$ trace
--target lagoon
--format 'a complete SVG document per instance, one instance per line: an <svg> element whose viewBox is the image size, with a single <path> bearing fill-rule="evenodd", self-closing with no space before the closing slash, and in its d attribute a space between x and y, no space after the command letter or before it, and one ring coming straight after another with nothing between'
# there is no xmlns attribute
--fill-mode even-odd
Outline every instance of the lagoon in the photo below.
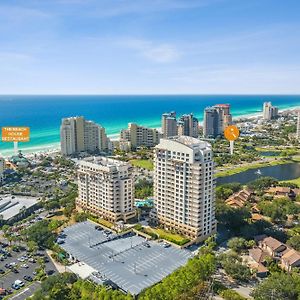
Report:
<svg viewBox="0 0 300 300"><path fill-rule="evenodd" d="M217 185L225 184L227 183L238 182L242 184L246 184L262 176L267 176L276 178L280 181L285 180L290 180L295 179L300 177L300 163L288 163L284 164L259 168L252 169L245 171L232 175L222 177L218 177L216 180ZM260 170L261 174L258 174L258 170Z"/></svg>

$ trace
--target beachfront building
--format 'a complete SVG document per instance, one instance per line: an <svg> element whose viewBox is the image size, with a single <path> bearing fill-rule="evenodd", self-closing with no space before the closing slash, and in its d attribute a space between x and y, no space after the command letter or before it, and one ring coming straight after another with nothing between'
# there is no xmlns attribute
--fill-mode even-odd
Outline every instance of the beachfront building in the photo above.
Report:
<svg viewBox="0 0 300 300"><path fill-rule="evenodd" d="M0 185L3 183L4 179L5 163L5 162L4 158L0 157Z"/></svg>
<svg viewBox="0 0 300 300"><path fill-rule="evenodd" d="M266 120L271 120L276 118L277 116L278 118L278 107L272 106L272 103L270 102L264 102L263 107L263 119Z"/></svg>
<svg viewBox="0 0 300 300"><path fill-rule="evenodd" d="M64 155L71 155L86 151L91 153L96 152L108 152L108 147L109 141L106 135L104 128L94 122L85 120L84 117L71 117L62 119L62 123L60 129L61 153Z"/></svg>
<svg viewBox="0 0 300 300"><path fill-rule="evenodd" d="M150 215L158 224L162 224L167 229L174 230L196 241L201 241L216 232L215 207L215 188L214 171L213 152L210 144L206 142L192 137L181 136L167 139L161 139L160 144L155 147L154 154L154 208Z"/></svg>
<svg viewBox="0 0 300 300"><path fill-rule="evenodd" d="M157 129L149 128L137 125L138 124L133 123L129 123L128 125L128 129L123 129L120 134L120 141L126 141L130 143L130 148L135 149L142 146L143 147L153 147L158 144L160 139L161 135Z"/></svg>
<svg viewBox="0 0 300 300"><path fill-rule="evenodd" d="M126 221L135 216L134 201L134 184L133 180L132 167L129 163L103 157L91 157L80 160L78 172L78 188L79 194L76 203L77 208L91 213L112 222L122 220Z"/></svg>
<svg viewBox="0 0 300 300"><path fill-rule="evenodd" d="M228 126L232 124L232 116L230 112L230 105L228 104L219 104L211 107L207 107L204 112L203 132L203 136L207 138L215 138L215 137L223 135L224 131L224 129Z"/></svg>
<svg viewBox="0 0 300 300"><path fill-rule="evenodd" d="M185 135L184 136L198 137L199 133L199 124L198 119L193 116L193 114L185 114L181 116L177 123L177 132L179 136Z"/></svg>
<svg viewBox="0 0 300 300"><path fill-rule="evenodd" d="M297 116L297 128L296 137L299 141L300 139L300 111L299 109Z"/></svg>
<svg viewBox="0 0 300 300"><path fill-rule="evenodd" d="M164 113L162 116L162 133L164 138L175 136L177 135L177 127L176 112L172 111L174 112Z"/></svg>

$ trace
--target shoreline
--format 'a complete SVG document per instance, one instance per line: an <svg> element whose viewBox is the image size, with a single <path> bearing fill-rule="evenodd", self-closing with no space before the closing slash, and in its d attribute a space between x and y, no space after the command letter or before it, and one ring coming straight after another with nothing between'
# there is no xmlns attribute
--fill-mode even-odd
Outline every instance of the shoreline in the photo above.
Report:
<svg viewBox="0 0 300 300"><path fill-rule="evenodd" d="M238 167L233 169L229 169L221 171L217 169L216 168L215 178L220 178L234 175L250 170L260 168L264 168L274 166L287 164L294 163L299 163L300 159L296 157L294 157L290 159L286 159L282 158L276 159L266 162L258 162L256 161L250 164L244 165Z"/></svg>
<svg viewBox="0 0 300 300"><path fill-rule="evenodd" d="M24 155L24 156L29 157L31 157L35 155L52 155L60 152L60 142L56 142L54 143L46 144L39 146L34 146L26 148L20 149ZM262 117L262 111L250 114L240 115L233 117L233 120L238 121L245 119L251 119L253 120ZM7 158L14 154L13 145L12 146L11 150L6 150L6 149L1 152L0 151L0 156ZM294 112L298 110L300 110L300 106L295 106L295 107L280 109L279 112L280 113ZM111 141L115 141L119 139L119 133L115 133L113 134L108 134L107 136ZM146 126L161 131L161 127L150 126ZM203 122L204 121L202 121L198 123L202 126ZM20 146L19 144L19 148L21 148Z"/></svg>

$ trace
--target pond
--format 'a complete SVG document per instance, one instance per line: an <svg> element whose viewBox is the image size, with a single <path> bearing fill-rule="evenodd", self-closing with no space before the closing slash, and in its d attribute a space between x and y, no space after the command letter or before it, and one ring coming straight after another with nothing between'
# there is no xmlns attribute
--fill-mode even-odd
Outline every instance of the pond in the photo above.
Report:
<svg viewBox="0 0 300 300"><path fill-rule="evenodd" d="M278 156L280 155L280 151L261 151L258 153L262 156Z"/></svg>
<svg viewBox="0 0 300 300"><path fill-rule="evenodd" d="M227 183L238 182L242 184L245 184L258 178L262 176L268 176L273 177L279 180L290 180L295 179L300 177L300 163L286 163L288 164L258 168L249 170L236 174L224 177L220 177L216 179L216 184L219 185Z"/></svg>

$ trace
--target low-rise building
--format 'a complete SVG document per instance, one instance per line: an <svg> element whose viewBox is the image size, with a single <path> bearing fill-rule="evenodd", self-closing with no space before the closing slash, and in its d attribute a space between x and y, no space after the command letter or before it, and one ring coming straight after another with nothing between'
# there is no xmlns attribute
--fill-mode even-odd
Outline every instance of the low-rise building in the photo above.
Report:
<svg viewBox="0 0 300 300"><path fill-rule="evenodd" d="M21 215L24 214L24 216L34 210L36 205L38 202L38 198L36 197L21 196L15 195L1 195L0 198L0 214L1 218L4 222L8 222L11 220L19 219L17 218Z"/></svg>
<svg viewBox="0 0 300 300"><path fill-rule="evenodd" d="M259 243L260 248L265 251L272 257L281 257L283 252L283 251L287 249L287 246L276 239L272 237L267 237L262 240Z"/></svg>
<svg viewBox="0 0 300 300"><path fill-rule="evenodd" d="M288 272L289 272L293 269L291 268L300 267L300 253L297 251L293 249L290 249L290 250L284 253L281 258L281 267L287 271Z"/></svg>
<svg viewBox="0 0 300 300"><path fill-rule="evenodd" d="M245 206L245 205L249 200L251 198L252 192L246 189L244 189L234 194L228 198L225 202L228 205L235 208L240 208Z"/></svg>
<svg viewBox="0 0 300 300"><path fill-rule="evenodd" d="M269 256L279 262L279 266L286 271L289 272L294 268L300 267L300 253L297 251L275 239L272 237L268 237L264 235L254 238L258 243L258 247L255 247L249 250L249 256L252 262L256 263L260 266L261 265L265 266L265 258ZM263 272L263 268L261 268L260 271Z"/></svg>
<svg viewBox="0 0 300 300"><path fill-rule="evenodd" d="M287 187L283 187L277 186L275 187L270 187L267 191L266 189L266 193L272 195L276 198L280 198L285 197L294 198L298 193L298 189L294 189Z"/></svg>

